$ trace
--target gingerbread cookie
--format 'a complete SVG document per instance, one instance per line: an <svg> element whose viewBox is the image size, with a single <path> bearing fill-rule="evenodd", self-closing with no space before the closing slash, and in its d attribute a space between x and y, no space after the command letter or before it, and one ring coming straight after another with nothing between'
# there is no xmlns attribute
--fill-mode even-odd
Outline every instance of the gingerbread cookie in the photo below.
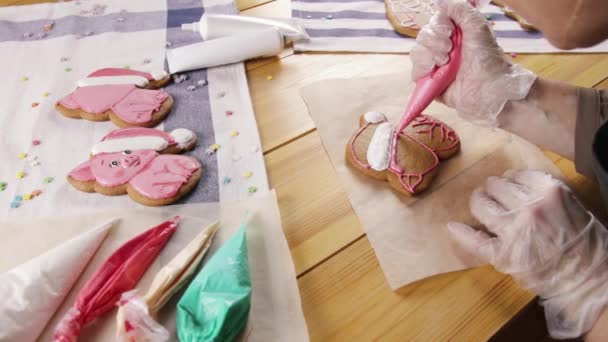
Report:
<svg viewBox="0 0 608 342"><path fill-rule="evenodd" d="M416 195L429 187L437 173L440 161L451 157L459 151L460 143L458 136L454 131L442 122L427 115L420 115L401 133L397 134L394 126L380 112L369 112L360 117L360 128L350 140L346 149L346 159L350 165L359 171L375 179L387 181L391 187L403 194Z"/></svg>
<svg viewBox="0 0 608 342"><path fill-rule="evenodd" d="M154 129L134 127L116 130L105 136L100 143L96 144L92 149L90 159L79 165L68 174L67 179L70 184L80 191L89 192L95 192L110 196L122 195L126 194L135 201L143 205L154 206L168 205L178 200L194 188L202 176L202 165L195 159L188 156L174 155L169 153L179 153L193 148L196 143L196 137L193 132L185 129L177 129L169 133Z"/></svg>
<svg viewBox="0 0 608 342"><path fill-rule="evenodd" d="M385 4L387 18L393 27L395 31L402 35L410 37L416 37L420 29L427 24L435 12L436 10L433 0L384 0Z"/></svg>
<svg viewBox="0 0 608 342"><path fill-rule="evenodd" d="M508 17L518 22L520 26L521 27L525 30L530 31L536 31L537 29L530 23L524 18L515 12L510 8L500 1L495 0L491 1L497 6L501 8L501 9L505 14Z"/></svg>
<svg viewBox="0 0 608 342"><path fill-rule="evenodd" d="M59 100L56 104L56 109L63 115L70 118L83 119L94 121L106 121L110 120L119 127L153 127L162 121L168 114L174 102L172 97L164 91L155 89L163 86L169 82L170 76L164 71L156 73L150 73L118 68L105 68L94 72L78 82L78 87L70 94Z"/></svg>

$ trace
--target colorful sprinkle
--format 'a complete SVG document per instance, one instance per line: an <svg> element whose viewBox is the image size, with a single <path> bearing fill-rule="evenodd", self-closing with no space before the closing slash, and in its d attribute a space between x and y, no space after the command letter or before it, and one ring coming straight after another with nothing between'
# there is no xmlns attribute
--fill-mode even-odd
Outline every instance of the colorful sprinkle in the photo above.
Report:
<svg viewBox="0 0 608 342"><path fill-rule="evenodd" d="M8 184L7 182L0 182L0 191L4 191L6 188Z"/></svg>
<svg viewBox="0 0 608 342"><path fill-rule="evenodd" d="M226 93L227 92L222 91L222 92L217 93L216 97L217 99L221 99L221 98L225 97Z"/></svg>
<svg viewBox="0 0 608 342"><path fill-rule="evenodd" d="M327 15L326 18L331 20L332 18L333 20L333 15L329 14L331 15Z"/></svg>
<svg viewBox="0 0 608 342"><path fill-rule="evenodd" d="M129 70L130 68L130 66L129 65L125 65L124 64L123 69L125 69Z"/></svg>
<svg viewBox="0 0 608 342"><path fill-rule="evenodd" d="M203 87L201 86L206 86L208 83L208 81L206 80L198 80L197 83L198 86Z"/></svg>
<svg viewBox="0 0 608 342"><path fill-rule="evenodd" d="M36 160L32 161L28 164L32 167L40 166L40 162Z"/></svg>
<svg viewBox="0 0 608 342"><path fill-rule="evenodd" d="M517 56L517 54L515 53L510 53L510 55L512 58L516 58Z"/></svg>
<svg viewBox="0 0 608 342"><path fill-rule="evenodd" d="M227 110L225 114L227 115L225 116L231 116L235 113L233 111Z"/></svg>
<svg viewBox="0 0 608 342"><path fill-rule="evenodd" d="M47 97L51 94L49 92L45 92L43 93L42 94L43 97Z"/></svg>
<svg viewBox="0 0 608 342"><path fill-rule="evenodd" d="M255 153L259 152L260 148L256 146L254 147L250 150L254 153Z"/></svg>
<svg viewBox="0 0 608 342"><path fill-rule="evenodd" d="M19 153L17 156L18 159L24 159L28 157L28 154L26 153Z"/></svg>
<svg viewBox="0 0 608 342"><path fill-rule="evenodd" d="M215 153L221 147L222 146L218 144L214 144L210 146L205 152L207 155L211 155Z"/></svg>
<svg viewBox="0 0 608 342"><path fill-rule="evenodd" d="M41 141L37 139L33 140L32 139L32 144L33 146L37 146L41 144Z"/></svg>
<svg viewBox="0 0 608 342"><path fill-rule="evenodd" d="M32 108L34 108L40 105L39 104L38 102L32 102L31 105Z"/></svg>
<svg viewBox="0 0 608 342"><path fill-rule="evenodd" d="M35 190L33 190L31 194L35 197L41 195L42 193L42 191L37 189Z"/></svg>
<svg viewBox="0 0 608 342"><path fill-rule="evenodd" d="M29 80L30 79L26 76L24 76L19 79L24 82Z"/></svg>
<svg viewBox="0 0 608 342"><path fill-rule="evenodd" d="M34 196L31 194L25 194L24 196L23 194L23 199L26 200L31 200Z"/></svg>
<svg viewBox="0 0 608 342"><path fill-rule="evenodd" d="M183 74L179 75L174 75L173 78L175 83L178 84L179 84L187 80L188 78L188 76Z"/></svg>
<svg viewBox="0 0 608 342"><path fill-rule="evenodd" d="M14 199L15 202L22 201L23 197L20 195L16 195Z"/></svg>
<svg viewBox="0 0 608 342"><path fill-rule="evenodd" d="M251 186L247 188L248 192L248 193L252 194L256 193L258 189L256 188L258 187L252 186Z"/></svg>
<svg viewBox="0 0 608 342"><path fill-rule="evenodd" d="M43 27L44 31L47 32L51 31L54 27L54 22L52 22L45 24Z"/></svg>
<svg viewBox="0 0 608 342"><path fill-rule="evenodd" d="M230 136L233 137L237 137L239 134L239 132L235 130L234 130L230 132Z"/></svg>
<svg viewBox="0 0 608 342"><path fill-rule="evenodd" d="M82 35L87 36L91 36L95 33L92 31L87 31Z"/></svg>
<svg viewBox="0 0 608 342"><path fill-rule="evenodd" d="M246 179L251 177L253 174L253 172L249 171L245 171L243 174L243 178L247 178Z"/></svg>
<svg viewBox="0 0 608 342"><path fill-rule="evenodd" d="M60 60L60 62L65 62L69 61L69 58L67 57L61 57Z"/></svg>
<svg viewBox="0 0 608 342"><path fill-rule="evenodd" d="M268 81L273 80L273 76L272 75L268 75L266 78Z"/></svg>
<svg viewBox="0 0 608 342"><path fill-rule="evenodd" d="M223 184L229 184L231 182L231 178L227 176L226 175L223 179Z"/></svg>
<svg viewBox="0 0 608 342"><path fill-rule="evenodd" d="M172 43L170 41L166 41L165 45L166 45L167 48L172 46Z"/></svg>
<svg viewBox="0 0 608 342"><path fill-rule="evenodd" d="M24 158L28 161L33 161L37 160L37 156L35 155L29 155L25 154L26 157ZM21 157L20 159L22 159Z"/></svg>
<svg viewBox="0 0 608 342"><path fill-rule="evenodd" d="M307 15L306 17L307 19L311 19L313 17L311 15Z"/></svg>
<svg viewBox="0 0 608 342"><path fill-rule="evenodd" d="M125 20L125 18L121 17L119 17L115 20L118 22L124 22Z"/></svg>
<svg viewBox="0 0 608 342"><path fill-rule="evenodd" d="M71 67L67 67L63 70L66 72L71 72L72 70L72 68Z"/></svg>
<svg viewBox="0 0 608 342"><path fill-rule="evenodd" d="M16 173L16 177L19 179L23 179L26 175L26 173L22 171L20 171Z"/></svg>
<svg viewBox="0 0 608 342"><path fill-rule="evenodd" d="M37 38L41 39L46 37L48 35L45 33L39 33L38 35L37 33Z"/></svg>
<svg viewBox="0 0 608 342"><path fill-rule="evenodd" d="M485 18L488 20L491 20L492 19L492 15L490 14L485 14Z"/></svg>
<svg viewBox="0 0 608 342"><path fill-rule="evenodd" d="M54 178L52 177L45 177L43 180L44 183L48 184L52 182L53 182Z"/></svg>
<svg viewBox="0 0 608 342"><path fill-rule="evenodd" d="M147 58L143 60L143 64L147 64L151 63L152 60L148 58Z"/></svg>
<svg viewBox="0 0 608 342"><path fill-rule="evenodd" d="M23 34L24 38L29 38L33 37L33 33L29 32L27 32Z"/></svg>
<svg viewBox="0 0 608 342"><path fill-rule="evenodd" d="M191 92L194 92L196 89L197 88L193 85L191 85L187 87L187 90Z"/></svg>
<svg viewBox="0 0 608 342"><path fill-rule="evenodd" d="M10 205L11 208L18 208L20 204L19 202L12 202Z"/></svg>

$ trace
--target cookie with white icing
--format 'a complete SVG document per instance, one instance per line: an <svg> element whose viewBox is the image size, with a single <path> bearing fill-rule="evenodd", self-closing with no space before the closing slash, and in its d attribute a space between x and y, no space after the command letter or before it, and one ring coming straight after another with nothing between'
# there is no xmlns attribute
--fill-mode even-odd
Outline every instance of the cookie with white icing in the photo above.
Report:
<svg viewBox="0 0 608 342"><path fill-rule="evenodd" d="M174 155L195 148L196 136L193 132L186 129L176 129L169 133L154 129L134 127L116 130L107 135L91 149L90 159L77 166L68 174L67 179L72 186L81 191L88 192L95 192L109 196L114 196L127 194L133 200L143 205L154 206L167 205L173 203L191 191L196 185L202 176L202 165L194 157Z"/></svg>
<svg viewBox="0 0 608 342"><path fill-rule="evenodd" d="M403 194L414 195L423 191L430 186L438 171L441 160L450 158L459 151L460 143L458 136L452 129L442 122L427 115L419 115L399 136L395 136L395 127L380 112L369 112L360 117L360 126L358 130L349 141L346 150L346 159L349 165L368 176L380 180L387 181L391 187Z"/></svg>
<svg viewBox="0 0 608 342"><path fill-rule="evenodd" d="M106 121L110 120L119 127L153 127L160 123L168 114L174 102L173 98L166 92L158 89L170 82L170 76L164 71L151 73L119 68L104 68L91 73L85 78L78 81L78 86L73 92L59 100L55 107L61 114L69 118L82 119L93 121Z"/></svg>
<svg viewBox="0 0 608 342"><path fill-rule="evenodd" d="M395 31L402 35L410 37L416 37L420 29L428 23L430 19L434 14L436 10L433 0L384 0L385 4L387 18L393 27Z"/></svg>

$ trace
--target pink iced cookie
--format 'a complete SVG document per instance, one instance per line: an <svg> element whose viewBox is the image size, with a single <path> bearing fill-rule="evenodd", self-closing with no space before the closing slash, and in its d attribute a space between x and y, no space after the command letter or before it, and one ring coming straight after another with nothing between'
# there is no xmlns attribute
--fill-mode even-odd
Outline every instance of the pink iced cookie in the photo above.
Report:
<svg viewBox="0 0 608 342"><path fill-rule="evenodd" d="M149 127L157 125L167 116L173 104L173 98L167 93L161 90L145 89L141 88L157 88L169 82L169 76L164 72L153 74L132 70L112 68L107 68L95 71L85 78L78 81L78 86L73 92L59 100L56 104L56 109L65 116L72 118L81 118L93 121L105 121L110 120L120 127Z"/></svg>
<svg viewBox="0 0 608 342"><path fill-rule="evenodd" d="M202 166L196 159L186 156L162 154L170 150L177 152L183 151L194 146L196 138L192 132L184 129L178 129L168 133L149 128L128 128L111 132L92 148L91 158L78 166L68 174L67 179L76 189L87 192L96 192L110 196L128 194L130 198L142 204L153 206L166 205L174 202L192 190L202 176Z"/></svg>

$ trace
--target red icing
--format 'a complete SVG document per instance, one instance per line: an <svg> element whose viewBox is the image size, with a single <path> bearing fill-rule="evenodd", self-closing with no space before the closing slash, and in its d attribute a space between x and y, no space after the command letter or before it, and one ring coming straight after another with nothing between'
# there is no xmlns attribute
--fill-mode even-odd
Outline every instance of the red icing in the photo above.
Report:
<svg viewBox="0 0 608 342"><path fill-rule="evenodd" d="M94 71L86 77L116 76L140 76L145 78L150 81L154 80L153 76L149 73L135 70L120 68L105 68Z"/></svg>
<svg viewBox="0 0 608 342"><path fill-rule="evenodd" d="M121 294L134 288L159 253L176 230L180 219L177 215L176 217L148 230L128 241L113 253L97 270L88 280L78 293L74 304L57 326L53 334L53 341L77 341L82 327L113 308L115 304L120 298Z"/></svg>

